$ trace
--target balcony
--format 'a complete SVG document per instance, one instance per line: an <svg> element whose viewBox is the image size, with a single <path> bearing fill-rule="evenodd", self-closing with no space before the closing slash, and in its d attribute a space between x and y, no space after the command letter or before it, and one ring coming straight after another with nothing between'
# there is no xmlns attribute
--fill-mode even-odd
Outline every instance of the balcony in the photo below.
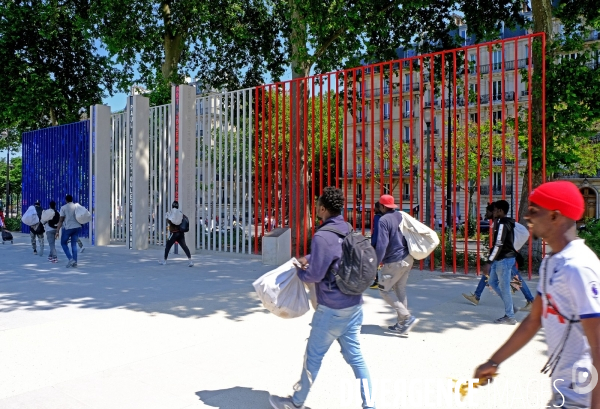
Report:
<svg viewBox="0 0 600 409"><path fill-rule="evenodd" d="M501 186L496 185L492 187L492 194L495 195L501 196L502 194L502 186ZM488 185L483 185L485 186L480 186L480 194L483 195L489 195L490 193L490 186ZM506 185L505 188L505 194L510 196L513 192L513 185Z"/></svg>
<svg viewBox="0 0 600 409"><path fill-rule="evenodd" d="M356 142L356 148L363 148L368 149L368 142L364 141L366 142Z"/></svg>
<svg viewBox="0 0 600 409"><path fill-rule="evenodd" d="M412 90L415 91L419 91L420 89L420 83L418 82L413 82L412 85ZM408 84L403 84L403 87L402 85L403 92L410 92L411 88L411 84L410 83Z"/></svg>

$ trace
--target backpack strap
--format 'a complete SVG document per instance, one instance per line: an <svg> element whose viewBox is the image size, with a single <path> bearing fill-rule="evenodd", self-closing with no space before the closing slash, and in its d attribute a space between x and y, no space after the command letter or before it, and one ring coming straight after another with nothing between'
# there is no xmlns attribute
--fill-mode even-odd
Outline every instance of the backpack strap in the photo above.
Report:
<svg viewBox="0 0 600 409"><path fill-rule="evenodd" d="M347 223L349 229L348 233L343 233L340 231L334 228L328 227L323 227L318 230L319 231L326 231L334 233L343 238L344 238L353 231L352 227L350 223Z"/></svg>

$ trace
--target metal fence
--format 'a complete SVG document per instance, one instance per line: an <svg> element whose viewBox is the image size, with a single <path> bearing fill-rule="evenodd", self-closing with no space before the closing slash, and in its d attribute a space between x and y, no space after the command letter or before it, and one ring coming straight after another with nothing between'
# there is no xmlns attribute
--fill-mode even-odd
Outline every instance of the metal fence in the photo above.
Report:
<svg viewBox="0 0 600 409"><path fill-rule="evenodd" d="M230 92L212 93L196 99L197 171L197 218L198 224L196 242L198 248L216 251L244 253L251 253L252 235L251 217L253 213L251 192L252 186L252 163L253 119L252 111L253 103L253 88Z"/></svg>
<svg viewBox="0 0 600 409"><path fill-rule="evenodd" d="M111 116L112 135L111 144L111 210L111 241L126 243L126 226L125 217L127 169L127 129L128 129L126 113L116 113Z"/></svg>
<svg viewBox="0 0 600 409"><path fill-rule="evenodd" d="M532 186L532 94L541 95L542 107L545 100L544 87L529 92L533 86L533 42L545 46L543 35L536 34L376 64L261 86L255 89L254 114L254 251L259 253L263 234L277 226L291 227L293 254L299 255L309 250L310 238L318 226L315 202L325 185L342 188L346 199L345 218L358 230L370 236L374 205L382 193L393 195L401 209L440 231L442 244L428 261L430 268L479 270L489 240L482 235L480 219L488 202L502 199L510 201L517 216L524 178ZM541 119L542 142L545 137L545 123ZM546 67L541 63L543 79Z"/></svg>
<svg viewBox="0 0 600 409"><path fill-rule="evenodd" d="M65 194L71 194L76 202L89 209L89 152L90 148L89 127L91 123L87 120L74 123L23 133L22 138L23 177L22 182L23 191L22 204L24 210L34 204L36 200L40 200L42 207L47 209L51 200L56 201L58 211L65 202ZM89 237L89 223L82 226L81 237ZM29 226L22 224L22 232L29 233Z"/></svg>
<svg viewBox="0 0 600 409"><path fill-rule="evenodd" d="M149 182L150 186L149 195L149 240L151 245L165 245L168 238L166 214L171 208L170 198L171 188L170 178L172 166L172 161L170 152L171 134L171 104L150 107L149 121L150 119L149 136Z"/></svg>

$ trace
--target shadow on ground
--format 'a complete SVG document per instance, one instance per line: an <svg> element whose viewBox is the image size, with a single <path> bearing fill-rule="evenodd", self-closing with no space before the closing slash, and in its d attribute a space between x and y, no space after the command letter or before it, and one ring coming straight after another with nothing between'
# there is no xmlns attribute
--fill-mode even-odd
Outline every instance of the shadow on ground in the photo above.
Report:
<svg viewBox="0 0 600 409"><path fill-rule="evenodd" d="M0 247L2 266L0 273L0 312L5 313L20 310L31 311L50 310L67 307L102 309L121 308L152 314L167 314L183 318L200 318L218 314L235 321L254 313L269 314L261 305L251 284L254 280L272 268L261 264L261 259L254 257L201 254L194 256L195 266L189 269L185 256L172 256L166 266L158 265L157 261L163 250L159 248L145 251L129 251L123 247L89 248L80 256L78 269L65 269L63 254L59 252L60 264L47 263L46 257L32 256L28 236L18 237L15 245ZM503 315L501 299L486 290L479 306L472 306L460 294L474 291L477 284L477 277L413 270L408 281L409 310L422 320L412 332L441 332L453 328L471 329L486 324ZM386 307L378 313L383 314L380 326L365 322L362 334L385 336L399 336L386 330L392 309ZM380 298L378 291L368 289L364 299ZM518 307L525 303L518 293L514 298ZM526 314L518 313L517 319L522 320ZM535 284L531 283L530 288L535 289Z"/></svg>
<svg viewBox="0 0 600 409"><path fill-rule="evenodd" d="M222 409L262 409L270 407L269 400L269 392L243 387L234 387L228 389L209 391L200 391L195 393L204 404Z"/></svg>

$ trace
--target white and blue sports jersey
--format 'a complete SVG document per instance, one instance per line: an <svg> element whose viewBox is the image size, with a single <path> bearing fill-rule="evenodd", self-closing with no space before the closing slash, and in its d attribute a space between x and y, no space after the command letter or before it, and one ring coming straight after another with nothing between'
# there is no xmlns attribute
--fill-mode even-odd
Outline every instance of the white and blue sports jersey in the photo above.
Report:
<svg viewBox="0 0 600 409"><path fill-rule="evenodd" d="M569 320L582 320L596 317L600 317L600 261L590 248L586 246L583 240L573 240L559 253L548 256L544 259L540 268L540 280L537 289L543 301L542 324L545 330L549 356L561 349L569 324ZM580 403L585 406L591 404L591 393L582 395L575 392L572 385L575 365L585 364L589 368L591 364L590 347L584 333L581 321L572 324L559 361L552 375L552 383L564 395L574 402ZM545 290L550 302L546 298L544 294L544 279L546 283Z"/></svg>

